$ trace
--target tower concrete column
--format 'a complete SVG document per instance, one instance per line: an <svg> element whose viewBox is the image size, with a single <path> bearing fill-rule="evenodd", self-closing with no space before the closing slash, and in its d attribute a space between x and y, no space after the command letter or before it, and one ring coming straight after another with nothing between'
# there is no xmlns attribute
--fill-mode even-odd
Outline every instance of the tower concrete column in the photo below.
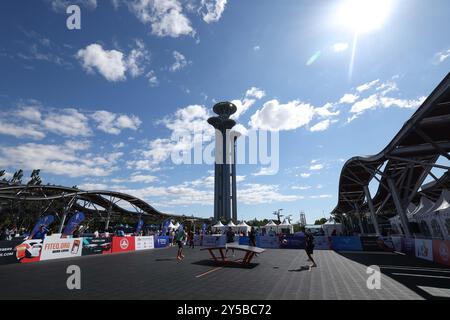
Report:
<svg viewBox="0 0 450 320"><path fill-rule="evenodd" d="M236 190L236 168L232 161L235 157L235 139L231 137L230 131L237 123L229 117L237 111L237 107L233 104L229 102L221 102L214 105L213 110L218 116L212 117L208 119L208 123L214 127L216 131L215 162L215 173L214 216L215 221L224 220L227 222L237 217ZM233 188L231 185L231 179L233 182ZM230 203L233 198L233 205Z"/></svg>

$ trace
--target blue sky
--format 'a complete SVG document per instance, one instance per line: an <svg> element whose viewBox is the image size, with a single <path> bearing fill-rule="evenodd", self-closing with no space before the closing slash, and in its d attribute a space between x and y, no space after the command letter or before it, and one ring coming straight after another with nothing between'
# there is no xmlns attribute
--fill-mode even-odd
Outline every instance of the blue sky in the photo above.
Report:
<svg viewBox="0 0 450 320"><path fill-rule="evenodd" d="M113 189L135 194L162 211L208 217L213 215L212 165L177 165L170 160L172 150L191 150L192 140L174 141L176 135L190 136L193 127L209 131L206 121L215 102L229 99L237 104L240 114L237 120L244 128L279 132L279 172L269 176L259 163L238 166L239 219L269 218L274 210L281 208L297 220L301 210L305 211L309 222L328 214L336 204L339 175L344 161L353 156L379 153L450 69L450 38L443 30L450 29L447 14L450 8L448 1L386 0L389 5L374 28L358 33L351 73L350 68L356 29L347 22L358 13L345 11L346 22L340 18L347 1L303 1L149 0L122 1L118 0L49 0L0 1L0 166L10 174L22 167L28 177L32 168L41 168L44 182L80 187L86 189ZM67 30L65 9L71 2L81 7L81 30Z"/></svg>

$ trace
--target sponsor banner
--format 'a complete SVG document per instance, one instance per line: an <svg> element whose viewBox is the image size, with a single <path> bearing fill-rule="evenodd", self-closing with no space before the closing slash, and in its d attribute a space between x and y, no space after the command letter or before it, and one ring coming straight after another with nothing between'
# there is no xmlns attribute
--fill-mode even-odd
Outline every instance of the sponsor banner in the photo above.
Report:
<svg viewBox="0 0 450 320"><path fill-rule="evenodd" d="M239 238L239 245L249 245L249 237L245 236L243 236Z"/></svg>
<svg viewBox="0 0 450 320"><path fill-rule="evenodd" d="M413 238L404 238L403 243L403 249L405 254L415 256L415 239Z"/></svg>
<svg viewBox="0 0 450 320"><path fill-rule="evenodd" d="M358 236L332 236L331 239L332 249L338 251L362 251L362 247L360 239Z"/></svg>
<svg viewBox="0 0 450 320"><path fill-rule="evenodd" d="M201 246L202 244L202 237L204 236L200 235L194 235L194 245L197 246Z"/></svg>
<svg viewBox="0 0 450 320"><path fill-rule="evenodd" d="M207 247L224 246L226 243L226 236L217 236L207 235L203 237L202 247L203 246Z"/></svg>
<svg viewBox="0 0 450 320"><path fill-rule="evenodd" d="M107 254L111 253L112 251L112 240L111 236L106 238L83 238L83 240L82 255Z"/></svg>
<svg viewBox="0 0 450 320"><path fill-rule="evenodd" d="M170 237L168 236L156 236L154 242L154 244L155 248L159 248L168 247L170 244Z"/></svg>
<svg viewBox="0 0 450 320"><path fill-rule="evenodd" d="M44 241L41 254L40 261L49 260L65 258L77 257L81 256L82 252L83 238L65 238L47 237Z"/></svg>
<svg viewBox="0 0 450 320"><path fill-rule="evenodd" d="M433 261L433 241L429 239L415 239L415 253L416 257L430 261Z"/></svg>
<svg viewBox="0 0 450 320"><path fill-rule="evenodd" d="M135 251L135 238L133 237L113 237L112 248L112 252L124 252Z"/></svg>
<svg viewBox="0 0 450 320"><path fill-rule="evenodd" d="M278 237L272 236L258 236L256 240L257 247L264 248L278 249L279 248Z"/></svg>
<svg viewBox="0 0 450 320"><path fill-rule="evenodd" d="M43 239L34 239L30 240L26 240L21 243L14 248L16 255L17 261L21 263L35 262L40 261L41 254L43 243Z"/></svg>
<svg viewBox="0 0 450 320"><path fill-rule="evenodd" d="M398 252L403 252L404 250L403 237L393 236L391 236L391 240L393 245L393 249Z"/></svg>
<svg viewBox="0 0 450 320"><path fill-rule="evenodd" d="M85 220L85 216L82 212L78 212L72 216L64 229L64 230L62 234L64 236L72 235L77 228L80 224L81 222Z"/></svg>
<svg viewBox="0 0 450 320"><path fill-rule="evenodd" d="M363 251L386 251L387 249L382 238L377 236L360 236L360 239Z"/></svg>
<svg viewBox="0 0 450 320"><path fill-rule="evenodd" d="M304 249L305 247L305 237L303 236L287 236L283 239L287 241L279 243L279 247L283 249Z"/></svg>
<svg viewBox="0 0 450 320"><path fill-rule="evenodd" d="M49 215L44 217L43 217L40 219L38 221L32 231L29 237L29 238L33 238L36 234L36 233L40 233L40 231L41 227L45 227L45 228L52 224L54 221L54 217L53 215Z"/></svg>
<svg viewBox="0 0 450 320"><path fill-rule="evenodd" d="M143 236L141 237L135 237L135 250L137 251L153 249L155 248L154 243L154 237L152 236Z"/></svg>
<svg viewBox="0 0 450 320"><path fill-rule="evenodd" d="M11 241L0 241L0 265L9 264L18 262L18 258L16 257L16 253L15 248L23 242L23 240L13 240Z"/></svg>
<svg viewBox="0 0 450 320"><path fill-rule="evenodd" d="M432 243L433 249L433 254L434 262L445 265L450 266L450 241L437 240L433 240L433 245Z"/></svg>
<svg viewBox="0 0 450 320"><path fill-rule="evenodd" d="M329 237L325 236L315 236L314 239L314 249L317 250L329 250L331 249L331 245Z"/></svg>

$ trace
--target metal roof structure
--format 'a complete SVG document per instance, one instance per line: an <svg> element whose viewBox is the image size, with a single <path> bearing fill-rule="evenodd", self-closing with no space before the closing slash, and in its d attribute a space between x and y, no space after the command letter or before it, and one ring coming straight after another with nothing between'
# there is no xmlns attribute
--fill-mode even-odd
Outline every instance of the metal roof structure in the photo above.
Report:
<svg viewBox="0 0 450 320"><path fill-rule="evenodd" d="M450 170L450 167L435 163L440 156L450 160L450 72L428 97L387 146L379 154L363 157L353 157L344 164L340 177L338 202L332 213L335 217L344 214L357 214L370 211L372 207L376 214L386 216L392 215L402 207L406 208L408 204L417 198L417 193L427 177L431 175L435 181L441 180L432 174L431 169L436 168ZM379 184L377 192L372 198L368 189L369 184L375 178ZM442 178L441 184L448 178Z"/></svg>
<svg viewBox="0 0 450 320"><path fill-rule="evenodd" d="M64 222L63 216L70 212L79 211L89 215L97 215L108 220L112 217L122 216L149 217L158 220L170 218L180 219L188 217L162 213L146 202L134 196L119 192L98 190L88 191L84 191L79 189L60 186L44 185L15 185L4 183L0 185L0 202L45 202L45 207L40 214L44 214L52 205L58 202L63 202L65 210L57 216ZM197 218L200 220L206 220L208 219Z"/></svg>

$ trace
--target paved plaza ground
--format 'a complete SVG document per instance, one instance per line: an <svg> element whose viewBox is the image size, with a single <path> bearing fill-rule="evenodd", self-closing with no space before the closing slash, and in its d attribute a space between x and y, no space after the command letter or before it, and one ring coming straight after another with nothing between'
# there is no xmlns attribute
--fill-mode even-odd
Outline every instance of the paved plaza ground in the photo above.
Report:
<svg viewBox="0 0 450 320"><path fill-rule="evenodd" d="M433 263L406 256L389 253L339 253L332 251L315 251L315 257L319 266L310 272L306 269L307 259L303 250L276 249L268 250L256 258L250 269L235 266L219 267L213 264L207 252L197 249L186 249L186 259L179 263L175 258L176 248L168 248L155 250L99 256L91 256L69 259L26 264L16 264L0 266L0 299L169 299L173 300L184 299L319 299L367 299L374 300L450 298L450 269ZM381 290L369 290L366 285L367 276L366 271L368 265L379 265L382 271ZM66 270L69 265L78 265L81 269L81 290L69 291L66 286L67 275Z"/></svg>

